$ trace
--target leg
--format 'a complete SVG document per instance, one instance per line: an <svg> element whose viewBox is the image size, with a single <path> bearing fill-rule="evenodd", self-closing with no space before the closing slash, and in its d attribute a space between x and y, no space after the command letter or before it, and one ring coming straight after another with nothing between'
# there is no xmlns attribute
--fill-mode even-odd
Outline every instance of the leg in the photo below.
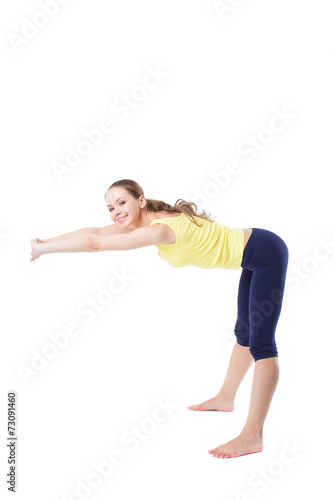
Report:
<svg viewBox="0 0 333 500"><path fill-rule="evenodd" d="M232 353L227 372L223 385L218 394L218 397L233 403L238 389L248 370L253 362L253 358L248 347L241 346L236 342Z"/></svg>
<svg viewBox="0 0 333 500"><path fill-rule="evenodd" d="M219 392L215 397L208 400L203 403L187 407L191 410L196 410L203 411L207 410L230 411L234 411L234 399L239 386L248 370L252 364L253 358L249 349L249 338L250 334L249 319L249 300L250 286L253 272L246 269L243 269L240 279L238 294L238 310L237 321L235 327L235 332L237 340L232 353L227 372L223 385Z"/></svg>
<svg viewBox="0 0 333 500"><path fill-rule="evenodd" d="M277 385L279 374L278 357L272 357L263 359L256 361L255 365L252 389L250 407L248 417L245 425L242 431L238 437L227 443L209 451L214 457L223 458L230 458L263 451L263 427L269 408L274 393Z"/></svg>
<svg viewBox="0 0 333 500"><path fill-rule="evenodd" d="M279 374L279 370L278 357L273 357L271 358L267 358L256 361L255 365L249 412L247 420L241 434L256 438L259 437L262 442L263 427L269 408L272 399L278 382Z"/></svg>
<svg viewBox="0 0 333 500"><path fill-rule="evenodd" d="M187 407L191 410L196 410L203 411L207 410L228 411L234 411L234 401L237 390L250 366L252 365L253 359L248 347L240 346L236 341L230 360L227 373L222 387L217 395L213 398L208 400L203 403Z"/></svg>
<svg viewBox="0 0 333 500"><path fill-rule="evenodd" d="M230 442L208 451L214 456L221 458L229 458L262 451L263 447L263 426L279 379L279 369L275 339L275 330L281 309L288 259L288 249L280 239L280 248L278 256L273 256L270 264L256 270L251 283L250 298L250 351L256 361L255 365L249 413L245 426L239 436Z"/></svg>

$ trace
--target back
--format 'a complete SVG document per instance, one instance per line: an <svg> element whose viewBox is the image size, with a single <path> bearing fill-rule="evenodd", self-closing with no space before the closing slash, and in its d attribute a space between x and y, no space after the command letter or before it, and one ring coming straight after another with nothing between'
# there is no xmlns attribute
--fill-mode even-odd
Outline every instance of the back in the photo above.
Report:
<svg viewBox="0 0 333 500"><path fill-rule="evenodd" d="M163 223L169 225L175 231L177 238L175 243L166 245L156 245L158 248L158 255L174 267L192 266L196 266L208 269L213 268L236 269L240 267L242 261L244 245L244 231L240 228L232 228L194 216L195 220L200 224L200 227L193 223L183 212L179 217L175 217L155 219L148 225Z"/></svg>

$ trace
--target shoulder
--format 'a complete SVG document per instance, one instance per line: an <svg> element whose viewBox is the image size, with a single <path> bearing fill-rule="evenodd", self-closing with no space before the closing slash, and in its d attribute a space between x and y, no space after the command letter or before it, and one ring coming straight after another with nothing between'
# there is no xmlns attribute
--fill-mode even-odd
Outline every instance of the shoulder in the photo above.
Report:
<svg viewBox="0 0 333 500"><path fill-rule="evenodd" d="M156 235L158 239L159 243L155 243L160 245L167 244L171 244L175 242L177 237L177 236L174 230L167 224L160 221L153 222L155 223L148 228L154 231L152 234Z"/></svg>

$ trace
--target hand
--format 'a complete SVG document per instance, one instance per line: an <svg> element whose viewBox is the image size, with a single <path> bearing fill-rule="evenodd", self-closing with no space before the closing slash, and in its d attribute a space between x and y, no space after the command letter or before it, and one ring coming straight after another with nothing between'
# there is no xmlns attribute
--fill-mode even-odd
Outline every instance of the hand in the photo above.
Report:
<svg viewBox="0 0 333 500"><path fill-rule="evenodd" d="M38 239L40 238L30 239L32 251L31 254L32 258L30 259L30 263L31 262L38 259L39 258L41 254L38 248L38 244L42 243L42 240Z"/></svg>

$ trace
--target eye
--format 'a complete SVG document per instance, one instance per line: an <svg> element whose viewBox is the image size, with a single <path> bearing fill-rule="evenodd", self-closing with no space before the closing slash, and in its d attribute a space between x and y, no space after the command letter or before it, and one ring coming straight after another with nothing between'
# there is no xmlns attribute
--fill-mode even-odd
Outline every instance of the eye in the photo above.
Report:
<svg viewBox="0 0 333 500"><path fill-rule="evenodd" d="M123 201L119 203L121 204L120 205L127 202ZM109 211L110 212L114 209L112 208L110 208Z"/></svg>

